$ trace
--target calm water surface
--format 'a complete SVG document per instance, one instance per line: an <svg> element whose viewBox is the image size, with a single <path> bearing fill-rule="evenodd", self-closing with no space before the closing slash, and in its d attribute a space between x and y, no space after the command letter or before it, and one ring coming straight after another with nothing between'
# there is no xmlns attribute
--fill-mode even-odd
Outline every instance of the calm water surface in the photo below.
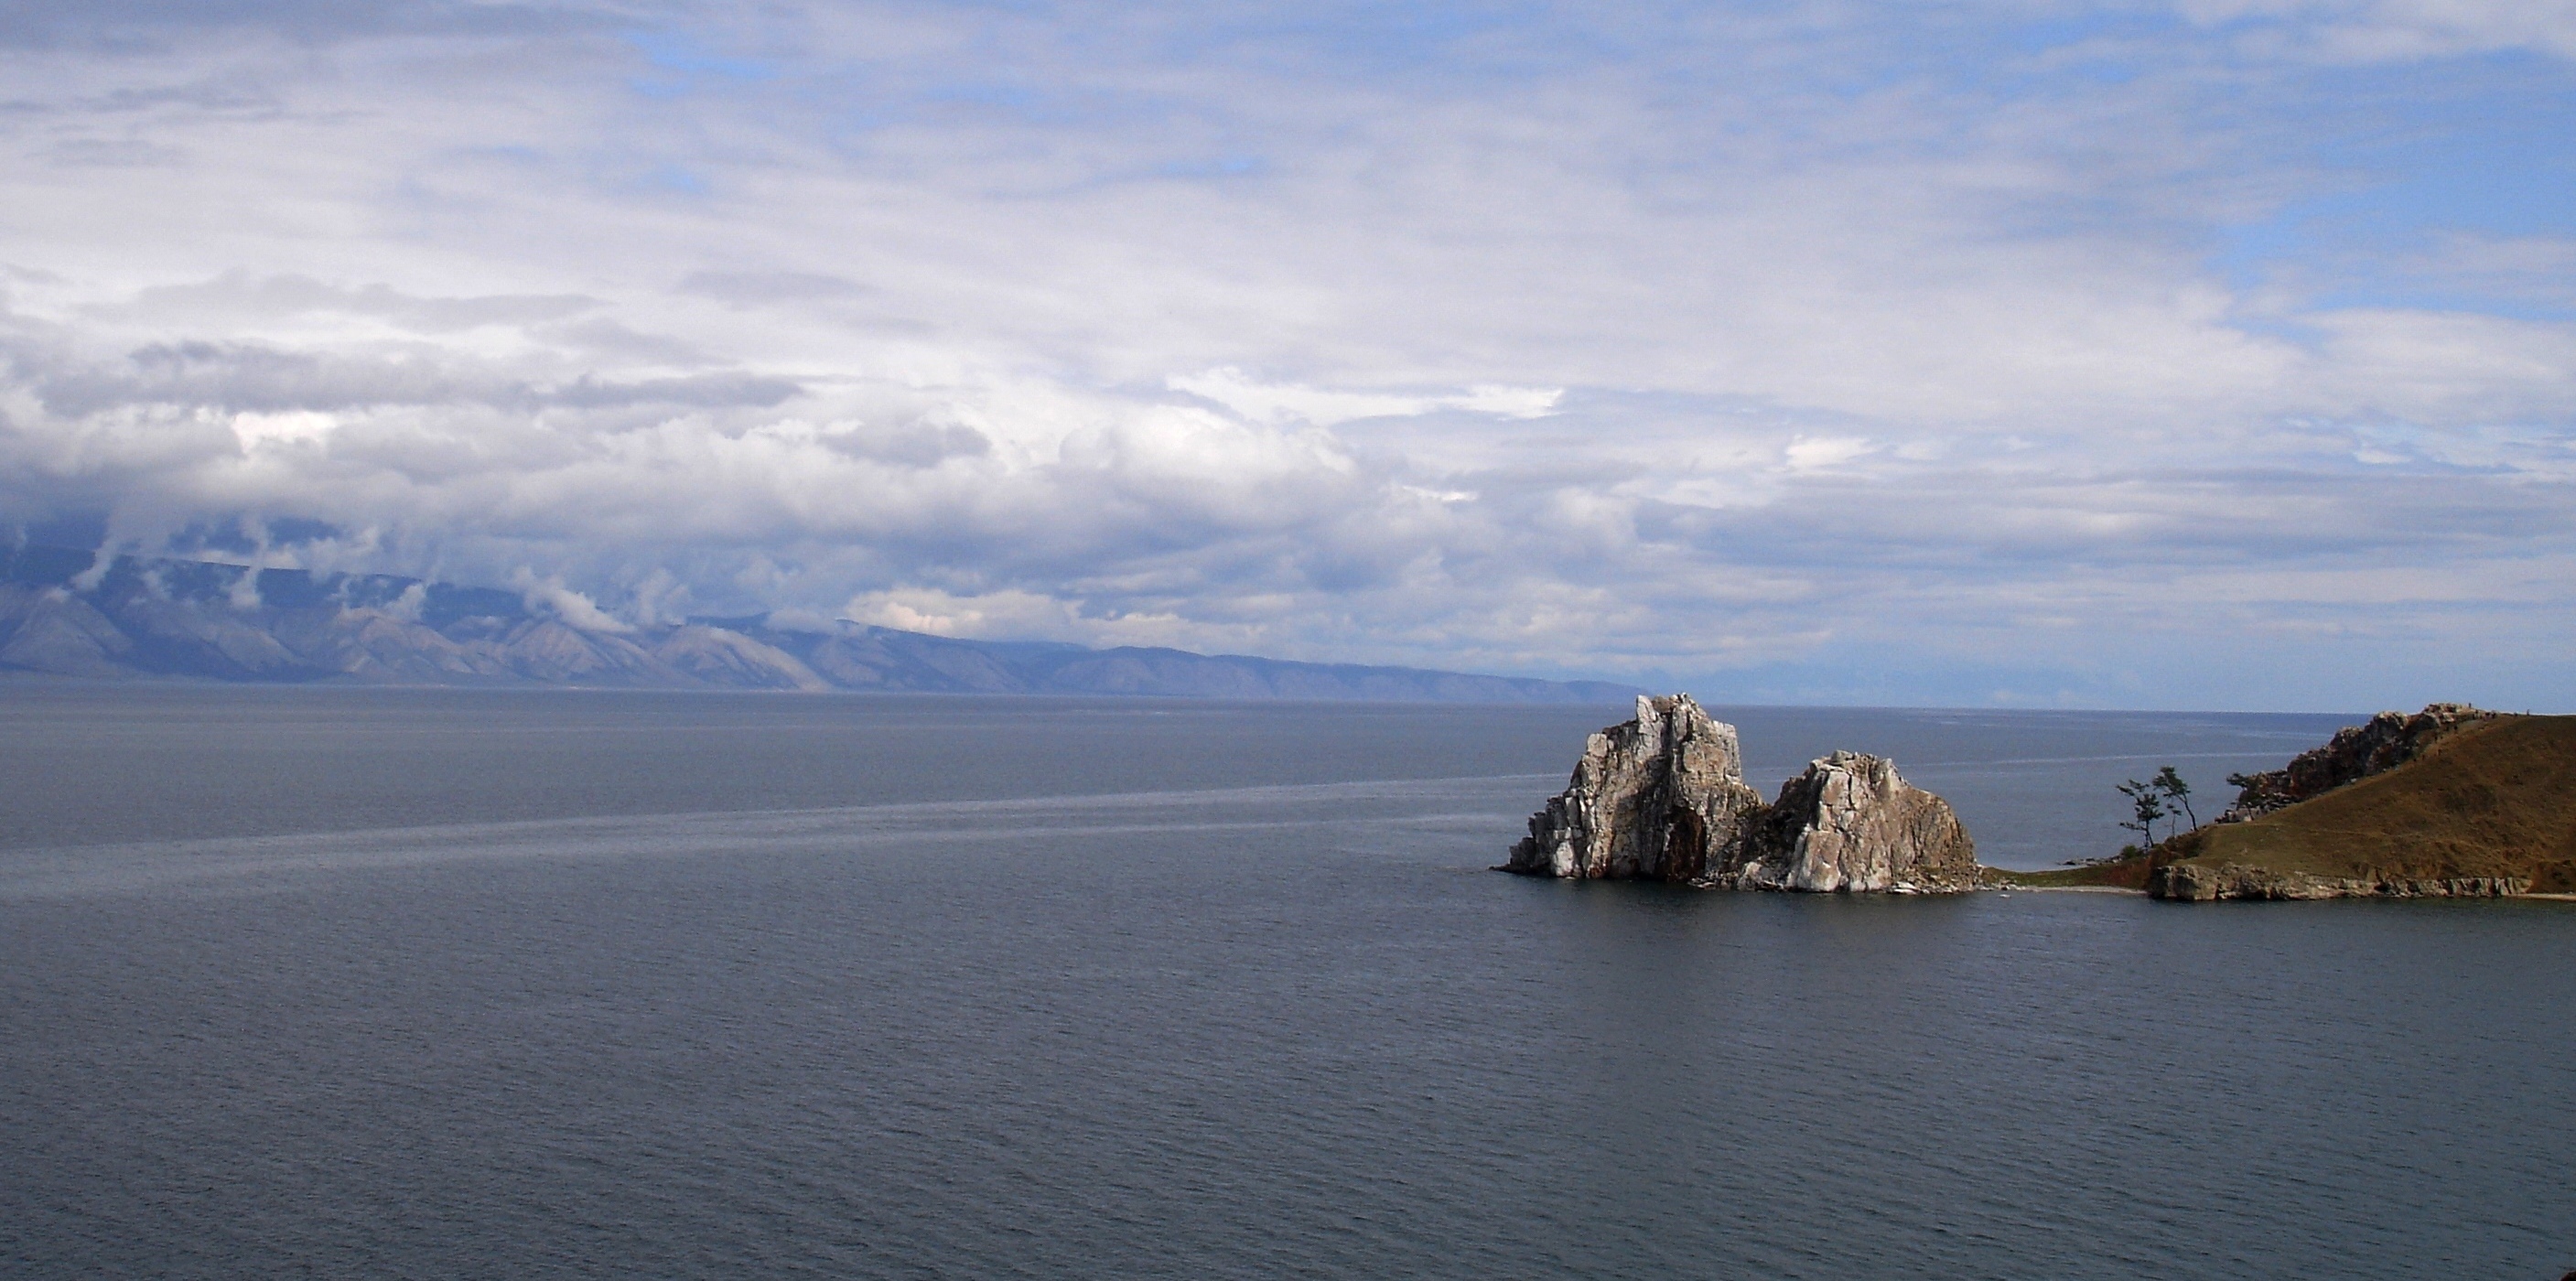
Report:
<svg viewBox="0 0 2576 1281"><path fill-rule="evenodd" d="M2166 906L2089 894L1880 901L1540 883L1486 872L1605 710L1237 706L1148 702L114 688L0 686L0 1258L15 1275L1278 1276L2554 1278L2576 1264L2576 910L2551 903ZM2279 763L2339 719L1731 709L1759 787L1838 745L1879 750L1957 803L1990 861L2040 867L2117 844L2110 784L2170 761L2217 799L2225 772Z"/></svg>

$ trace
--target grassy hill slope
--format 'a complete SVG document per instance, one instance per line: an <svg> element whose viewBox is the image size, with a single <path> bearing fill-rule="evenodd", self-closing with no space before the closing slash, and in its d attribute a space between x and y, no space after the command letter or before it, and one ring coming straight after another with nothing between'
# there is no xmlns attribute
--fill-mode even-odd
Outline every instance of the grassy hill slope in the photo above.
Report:
<svg viewBox="0 0 2576 1281"><path fill-rule="evenodd" d="M2179 862L2214 867L2232 865L2329 878L2397 877L2426 879L2509 877L2529 880L2531 893L2576 893L2576 716L2508 716L2458 733L2409 763L2249 821L2205 827L2172 840L2139 858L2063 870L2010 874L2012 882L2033 887L2090 885L2144 888L2156 868Z"/></svg>
<svg viewBox="0 0 2576 1281"><path fill-rule="evenodd" d="M2181 861L2215 865L2235 863L2339 878L2378 874L2427 878L2510 876L2531 879L2534 892L2576 892L2576 716L2505 717L2444 741L2415 761L2254 820L2203 829L2197 848Z"/></svg>

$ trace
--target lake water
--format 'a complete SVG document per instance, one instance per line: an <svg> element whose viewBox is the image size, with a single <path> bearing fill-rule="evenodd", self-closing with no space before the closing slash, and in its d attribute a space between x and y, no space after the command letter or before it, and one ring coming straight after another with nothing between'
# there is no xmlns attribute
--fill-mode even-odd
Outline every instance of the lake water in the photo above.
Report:
<svg viewBox="0 0 2576 1281"><path fill-rule="evenodd" d="M1940 900L1747 895L1539 882L1487 872L1611 709L1228 705L1116 701L16 686L0 700L0 1257L13 1275L1061 1276L2558 1278L2576 1258L2576 905L2524 902L2161 905L2126 896L2015 893ZM2226 772L2277 764L2343 718L1719 709L1744 730L1751 780L1765 790L1831 747L1875 749L1956 803L1990 862L2041 867L2119 844L2113 783L2172 762L2219 808Z"/></svg>

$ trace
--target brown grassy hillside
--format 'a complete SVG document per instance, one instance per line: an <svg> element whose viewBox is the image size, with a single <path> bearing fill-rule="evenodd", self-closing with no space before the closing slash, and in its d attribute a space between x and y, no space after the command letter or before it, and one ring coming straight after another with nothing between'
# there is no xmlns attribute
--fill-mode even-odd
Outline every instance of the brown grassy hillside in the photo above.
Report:
<svg viewBox="0 0 2576 1281"><path fill-rule="evenodd" d="M2535 892L2576 892L2576 716L2517 716L2462 732L2408 764L2245 823L2205 828L2198 848L2185 861L2214 865L2236 863L2329 876L2356 876L2372 873L2413 877L2517 876L2531 878Z"/></svg>
<svg viewBox="0 0 2576 1281"><path fill-rule="evenodd" d="M2143 888L2155 867L2168 863L2239 864L2332 877L2379 875L2427 878L2507 876L2529 878L2533 892L2576 893L2576 716L2511 716L2459 733L2412 762L2251 821L2202 827L2135 859L2063 870L2009 874L2014 883L2033 886L2093 885Z"/></svg>

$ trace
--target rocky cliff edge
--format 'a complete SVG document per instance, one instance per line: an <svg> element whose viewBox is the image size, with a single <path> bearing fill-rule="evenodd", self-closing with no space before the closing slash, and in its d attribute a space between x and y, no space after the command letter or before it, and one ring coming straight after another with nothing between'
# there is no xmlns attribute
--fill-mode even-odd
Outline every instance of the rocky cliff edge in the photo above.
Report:
<svg viewBox="0 0 2576 1281"><path fill-rule="evenodd" d="M2461 703L2432 703L2416 714L2382 710L2365 724L2340 729L2327 744L2296 756L2283 769L2229 777L2241 790L2233 805L2214 821L2222 824L2248 821L2405 765L2461 732L2494 722L2500 715Z"/></svg>

